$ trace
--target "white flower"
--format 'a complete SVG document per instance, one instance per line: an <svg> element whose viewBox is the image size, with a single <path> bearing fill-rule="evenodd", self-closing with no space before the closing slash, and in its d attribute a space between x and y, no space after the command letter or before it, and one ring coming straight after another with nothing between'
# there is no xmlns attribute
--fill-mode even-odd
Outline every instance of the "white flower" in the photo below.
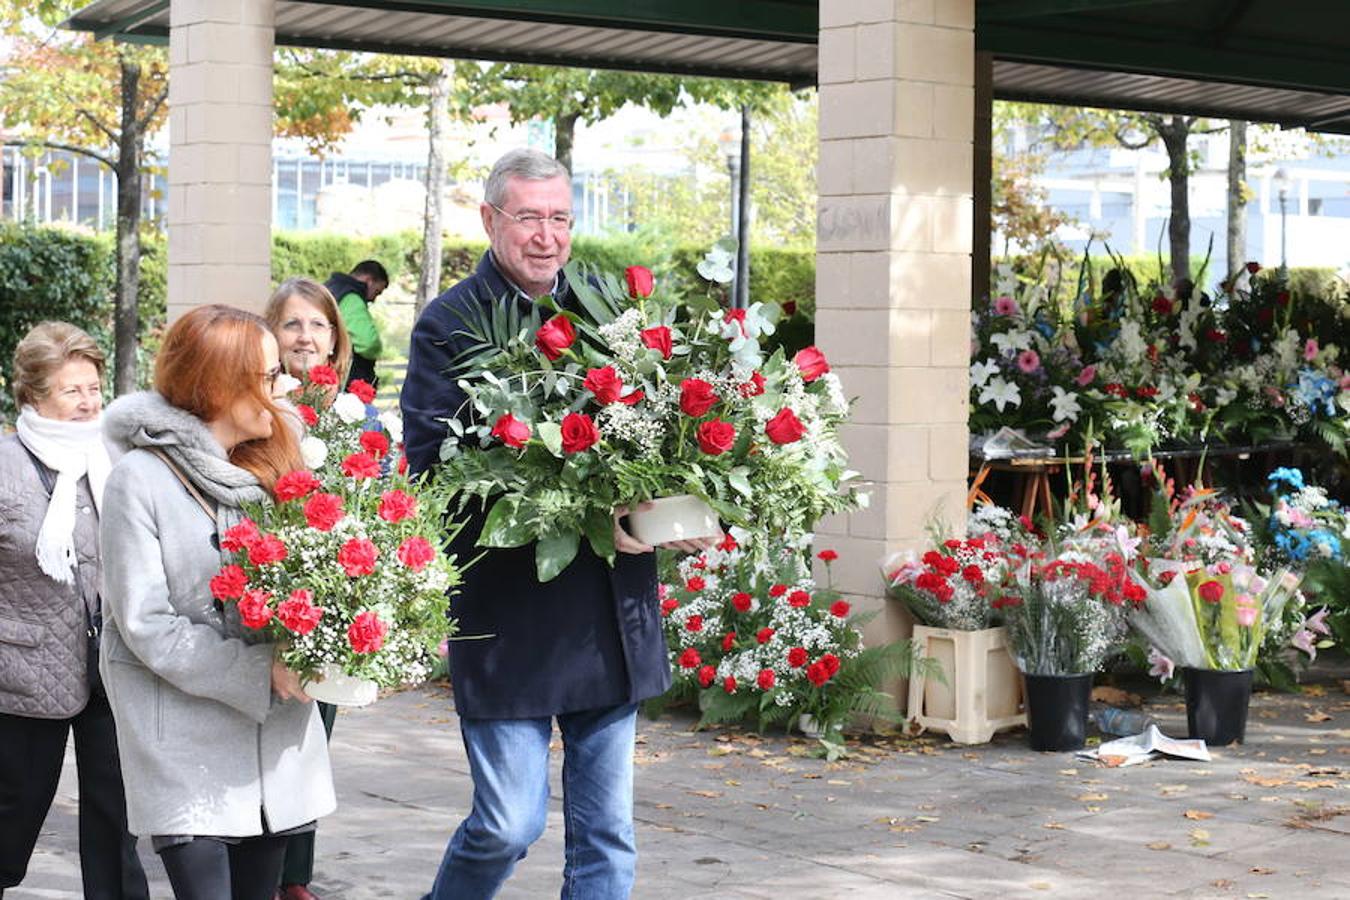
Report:
<svg viewBox="0 0 1350 900"><path fill-rule="evenodd" d="M972 386L976 388L983 388L988 381L990 377L998 373L999 369L993 360L983 360L970 365L970 378Z"/></svg>
<svg viewBox="0 0 1350 900"><path fill-rule="evenodd" d="M380 414L379 419L380 424L387 433L391 441L395 443L401 443L403 440L403 425L401 417L398 413L392 410L388 410Z"/></svg>
<svg viewBox="0 0 1350 900"><path fill-rule="evenodd" d="M300 443L300 451L306 466L312 470L317 470L323 466L327 458L328 448L324 441L314 436L305 436Z"/></svg>
<svg viewBox="0 0 1350 900"><path fill-rule="evenodd" d="M283 396L302 386L300 380L284 372L278 375L273 388L275 394Z"/></svg>
<svg viewBox="0 0 1350 900"><path fill-rule="evenodd" d="M337 415L345 422L351 424L362 422L366 416L366 407L360 398L350 393L341 393L334 402L333 408Z"/></svg>
<svg viewBox="0 0 1350 900"><path fill-rule="evenodd" d="M1000 413L1004 411L1005 406L1011 404L1014 408L1019 407L1021 402L1020 389L1016 383L1008 382L1000 376L992 379L979 395L979 403L994 403Z"/></svg>
<svg viewBox="0 0 1350 900"><path fill-rule="evenodd" d="M1018 350L1030 349L1031 334L1023 330L994 334L990 339L992 343L999 347L1001 353L1005 356L1011 356Z"/></svg>
<svg viewBox="0 0 1350 900"><path fill-rule="evenodd" d="M1121 326L1116 341L1116 348L1121 356L1128 361L1135 362L1143 358L1147 350L1147 344L1140 332L1140 326L1138 322L1133 320L1127 320Z"/></svg>
<svg viewBox="0 0 1350 900"><path fill-rule="evenodd" d="M1066 392L1061 386L1054 386L1052 390L1054 395L1050 401L1053 408L1053 420L1057 422L1066 421L1076 421L1081 411L1076 393Z"/></svg>

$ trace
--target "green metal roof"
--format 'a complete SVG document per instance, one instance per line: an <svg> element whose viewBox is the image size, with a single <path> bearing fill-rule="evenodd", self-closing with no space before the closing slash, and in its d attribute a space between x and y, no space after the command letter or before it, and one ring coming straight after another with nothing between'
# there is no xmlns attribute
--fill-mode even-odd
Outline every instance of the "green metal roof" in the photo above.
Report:
<svg viewBox="0 0 1350 900"><path fill-rule="evenodd" d="M1350 3L1343 0L976 0L976 48L993 53L995 93L999 98L1234 117L1350 133ZM819 6L832 0L368 0L276 0L277 41L282 44L774 80L800 85L815 83ZM169 0L97 0L71 18L70 27L133 40L164 40L169 28Z"/></svg>

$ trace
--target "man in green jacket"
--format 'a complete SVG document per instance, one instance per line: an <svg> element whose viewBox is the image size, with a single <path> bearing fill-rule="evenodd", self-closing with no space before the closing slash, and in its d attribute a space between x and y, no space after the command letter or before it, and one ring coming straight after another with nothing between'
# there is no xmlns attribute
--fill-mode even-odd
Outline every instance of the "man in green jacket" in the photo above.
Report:
<svg viewBox="0 0 1350 900"><path fill-rule="evenodd" d="M388 286L389 276L384 266L375 260L365 260L354 267L349 274L333 273L325 284L336 300L342 320L350 338L353 352L352 363L347 382L357 379L362 379L374 387L379 386L374 366L381 353L382 347L379 331L368 308Z"/></svg>

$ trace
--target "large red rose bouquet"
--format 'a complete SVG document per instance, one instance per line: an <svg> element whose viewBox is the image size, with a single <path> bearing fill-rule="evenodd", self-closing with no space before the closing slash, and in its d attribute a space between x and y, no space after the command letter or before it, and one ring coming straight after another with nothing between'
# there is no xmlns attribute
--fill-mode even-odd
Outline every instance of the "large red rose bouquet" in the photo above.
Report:
<svg viewBox="0 0 1350 900"><path fill-rule="evenodd" d="M443 452L445 480L491 506L479 543L496 548L535 543L539 579L552 579L574 558L583 535L598 556L613 560L613 510L658 498L690 494L706 502L720 520L785 534L805 531L820 517L858 503L837 431L849 405L823 353L810 346L789 359L780 351L767 354L761 340L775 330L772 316L758 303L745 310L695 306L657 295L649 270L633 266L623 277L588 275L573 266L567 272L580 306L558 310L547 297L530 306L507 299L466 316L456 338L469 346L455 361L455 375L469 399L453 418Z"/></svg>
<svg viewBox="0 0 1350 900"><path fill-rule="evenodd" d="M437 646L454 631L447 614L448 592L461 580L456 564L441 551L445 496L409 479L392 460L397 423L365 415L366 400L352 392L339 394L331 405L297 403L306 423L311 467L290 472L276 482L273 504L246 509L248 517L222 535L222 548L236 555L209 583L216 600L236 604L244 626L263 631L283 643L282 659L288 666L313 681L341 673L386 687L425 680L437 661ZM302 402L326 375L320 370L299 394ZM323 454L316 455L315 440L323 443Z"/></svg>

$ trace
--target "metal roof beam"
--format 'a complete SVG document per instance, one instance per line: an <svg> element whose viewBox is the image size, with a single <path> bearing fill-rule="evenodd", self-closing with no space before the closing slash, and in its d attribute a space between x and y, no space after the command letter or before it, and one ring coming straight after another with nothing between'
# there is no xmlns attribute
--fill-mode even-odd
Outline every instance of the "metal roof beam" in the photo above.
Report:
<svg viewBox="0 0 1350 900"><path fill-rule="evenodd" d="M142 5L127 16L97 28L93 32L95 40L102 40L130 32L161 13L170 6L170 0L153 0ZM68 20L63 27L72 27Z"/></svg>
<svg viewBox="0 0 1350 900"><path fill-rule="evenodd" d="M978 23L993 21L1010 21L1047 16L1098 12L1116 9L1159 5L1176 2L1173 0L983 0L977 4L976 13Z"/></svg>

